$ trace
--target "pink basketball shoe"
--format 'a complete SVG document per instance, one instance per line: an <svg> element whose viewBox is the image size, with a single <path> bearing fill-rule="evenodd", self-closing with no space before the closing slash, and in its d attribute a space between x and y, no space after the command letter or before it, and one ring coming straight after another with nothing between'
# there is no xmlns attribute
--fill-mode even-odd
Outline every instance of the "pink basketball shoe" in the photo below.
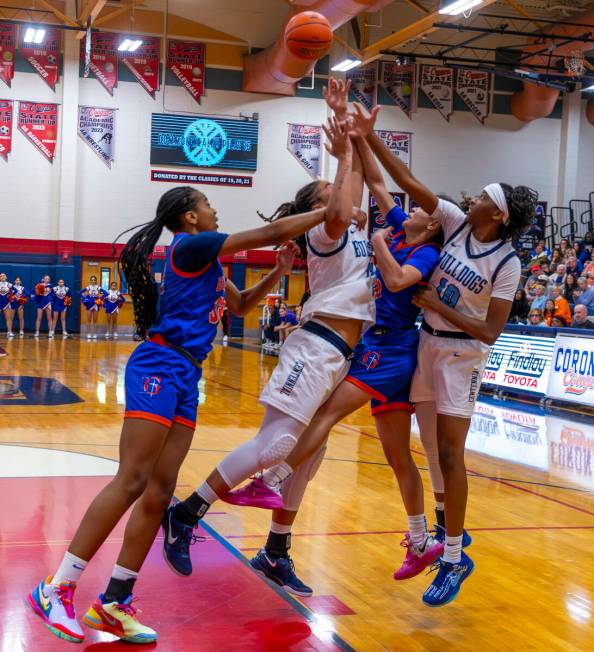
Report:
<svg viewBox="0 0 594 652"><path fill-rule="evenodd" d="M284 504L280 492L269 486L260 478L256 476L250 483L239 489L229 492L220 498L230 504L242 506L249 506L271 510L284 508Z"/></svg>
<svg viewBox="0 0 594 652"><path fill-rule="evenodd" d="M428 566L440 558L444 550L444 545L433 538L430 534L426 534L425 538L422 544L413 544L407 532L400 545L407 548L406 556L400 568L394 574L394 580L401 580L411 578L419 574Z"/></svg>

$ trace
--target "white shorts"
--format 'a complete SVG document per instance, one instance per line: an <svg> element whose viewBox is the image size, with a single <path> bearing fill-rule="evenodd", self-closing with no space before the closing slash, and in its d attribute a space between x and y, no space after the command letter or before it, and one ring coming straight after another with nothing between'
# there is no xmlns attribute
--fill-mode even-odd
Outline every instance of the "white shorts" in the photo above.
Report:
<svg viewBox="0 0 594 652"><path fill-rule="evenodd" d="M432 401L436 403L436 412L440 414L470 418L473 413L489 351L489 347L477 340L455 339L438 337L421 330L416 371L412 381L410 396L412 402Z"/></svg>
<svg viewBox="0 0 594 652"><path fill-rule="evenodd" d="M350 367L350 363L338 349L320 336L300 328L292 332L287 338L280 352L278 365L260 396L259 403L273 407L303 423L308 425L318 409L323 404L346 375Z"/></svg>

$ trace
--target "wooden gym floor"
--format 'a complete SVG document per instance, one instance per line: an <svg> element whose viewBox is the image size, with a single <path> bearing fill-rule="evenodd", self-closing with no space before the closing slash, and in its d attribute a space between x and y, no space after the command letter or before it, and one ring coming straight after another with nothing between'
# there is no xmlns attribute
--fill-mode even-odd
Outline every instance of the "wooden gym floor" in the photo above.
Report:
<svg viewBox="0 0 594 652"><path fill-rule="evenodd" d="M477 568L454 603L440 609L428 609L419 600L430 579L423 575L398 584L391 577L405 555L399 544L407 523L391 470L386 464L368 408L361 409L334 429L324 464L309 490L294 531L292 554L300 577L315 590L314 599L287 601L248 569L240 556L251 557L264 542L270 518L267 512L218 504L207 518L207 542L193 546L194 577L182 580L170 573L160 556L158 539L137 585L144 621L160 630L158 650L307 650L336 649L418 651L563 650L568 652L594 650L592 607L594 600L594 427L586 420L542 413L513 404L484 400L476 410L467 455L470 492L467 525L474 539L468 551ZM22 602L38 578L53 571L89 499L115 470L123 409L125 363L135 344L126 339L119 342L31 339L2 342L10 355L0 360L0 432L2 509L0 513L0 571L4 579L0 597L0 648L2 652L61 650L72 646L51 636ZM256 399L275 365L275 359L231 342L229 347L216 346L205 366L200 388L199 424L191 450L181 472L177 495L185 497L227 452L256 432L263 412ZM102 591L121 542L121 528L111 537L81 583L77 603L80 616L93 594ZM417 438L411 442L425 483L428 516L431 520L433 505L423 451ZM89 634L84 650L130 649L105 635Z"/></svg>

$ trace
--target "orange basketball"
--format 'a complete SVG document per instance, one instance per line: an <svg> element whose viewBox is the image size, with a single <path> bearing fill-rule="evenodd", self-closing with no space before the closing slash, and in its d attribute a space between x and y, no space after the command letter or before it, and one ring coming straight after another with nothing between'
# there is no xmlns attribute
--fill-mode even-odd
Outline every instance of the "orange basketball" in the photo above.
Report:
<svg viewBox="0 0 594 652"><path fill-rule="evenodd" d="M299 58L313 61L321 58L330 50L333 39L333 33L329 21L320 13L309 11L305 11L294 16L287 24L284 35L287 46L290 52Z"/></svg>

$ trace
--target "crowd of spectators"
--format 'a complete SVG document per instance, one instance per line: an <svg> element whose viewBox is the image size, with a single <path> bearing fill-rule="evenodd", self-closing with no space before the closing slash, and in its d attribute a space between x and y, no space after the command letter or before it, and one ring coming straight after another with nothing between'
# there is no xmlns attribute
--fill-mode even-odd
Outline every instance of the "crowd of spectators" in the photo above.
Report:
<svg viewBox="0 0 594 652"><path fill-rule="evenodd" d="M539 241L532 250L524 250L520 252L523 268L521 286L516 293L509 320L510 323L523 324L545 327L565 327L594 329L594 247L594 234L589 230L584 237L572 243L567 239L562 239L558 247L551 250L547 248L544 240Z"/></svg>

